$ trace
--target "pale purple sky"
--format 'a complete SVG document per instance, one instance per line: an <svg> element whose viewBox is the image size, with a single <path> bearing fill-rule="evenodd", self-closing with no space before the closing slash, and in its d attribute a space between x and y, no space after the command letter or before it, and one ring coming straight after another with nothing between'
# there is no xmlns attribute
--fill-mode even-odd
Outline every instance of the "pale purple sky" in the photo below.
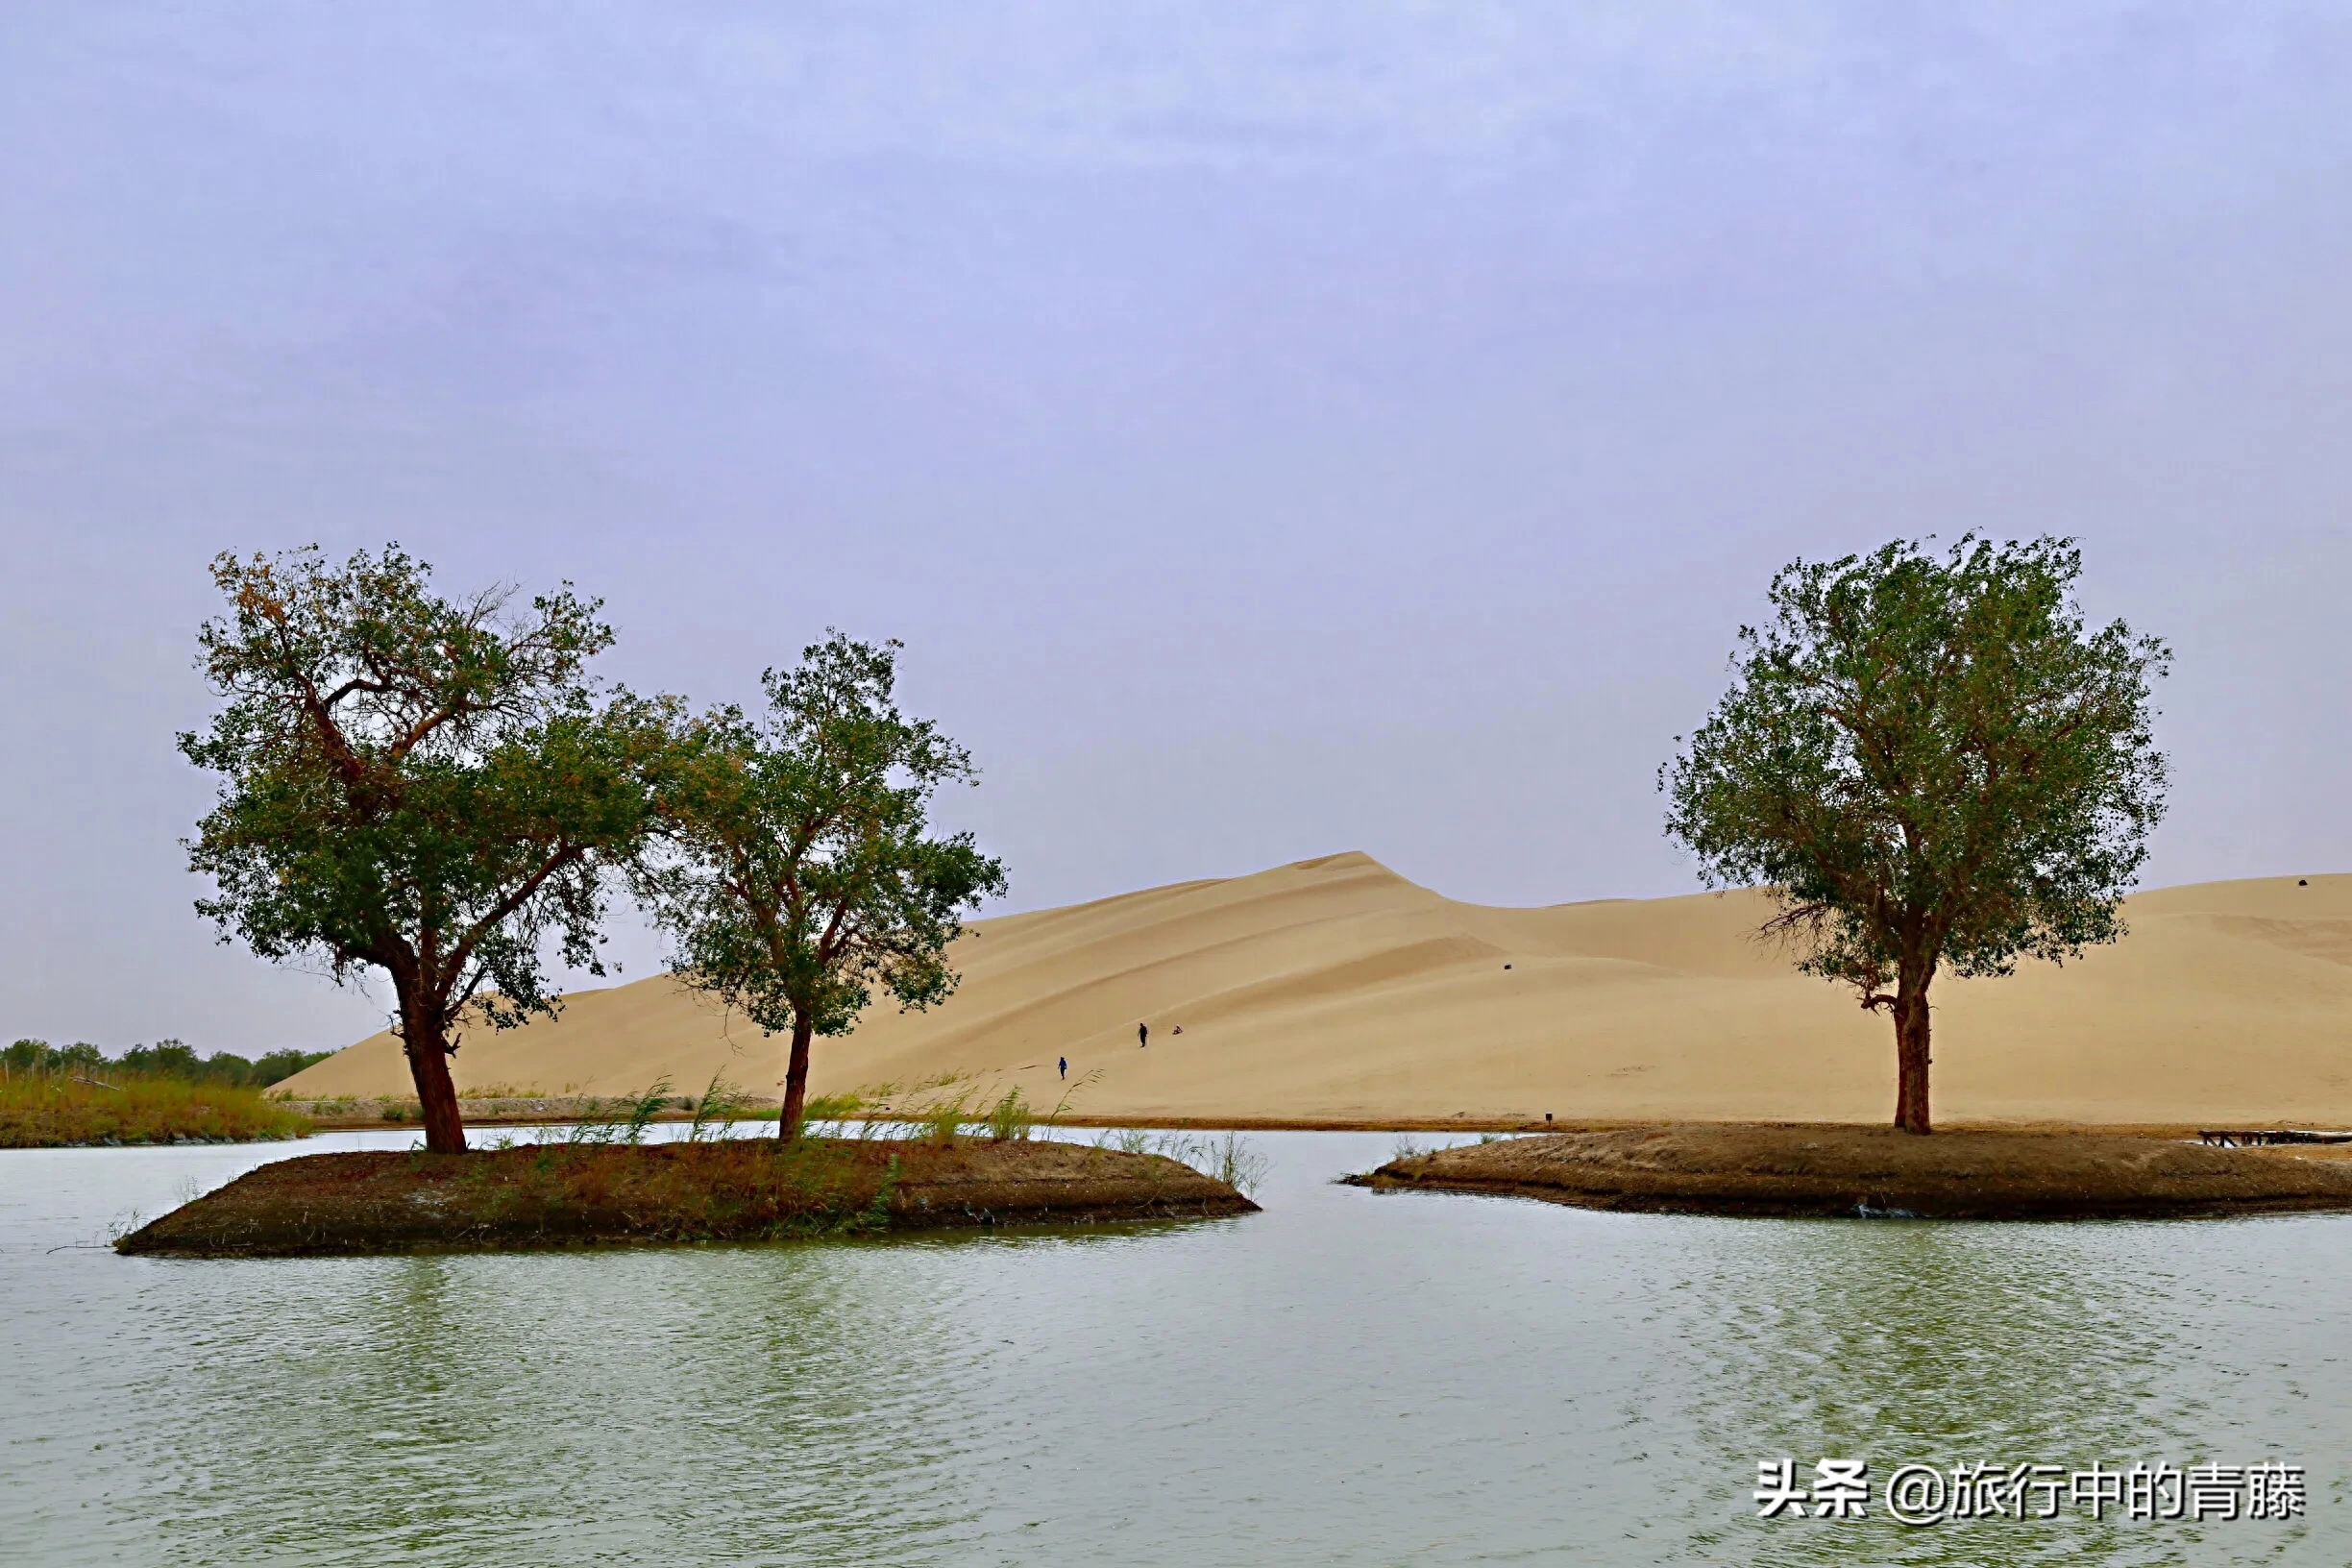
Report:
<svg viewBox="0 0 2352 1568"><path fill-rule="evenodd" d="M2179 658L2162 699L2177 785L2149 882L2349 869L2346 597L2352 586L2352 12L2338 5L1912 4L911 5L79 4L0 10L0 1039L187 1040L207 1050L339 1044L380 1024L381 1003L213 945L177 846L211 796L170 741L208 710L189 660L214 551L404 542L458 590L500 578L601 594L623 639L606 672L641 687L736 699L826 626L904 639L908 697L974 749L987 784L951 809L1010 863L1016 910L1360 847L1451 896L1515 904L1689 891L1690 867L1660 835L1654 769L1722 690L1732 635L1779 564L1933 531L2079 534L2090 607L2168 637ZM625 929L629 976L652 971L655 945Z"/></svg>

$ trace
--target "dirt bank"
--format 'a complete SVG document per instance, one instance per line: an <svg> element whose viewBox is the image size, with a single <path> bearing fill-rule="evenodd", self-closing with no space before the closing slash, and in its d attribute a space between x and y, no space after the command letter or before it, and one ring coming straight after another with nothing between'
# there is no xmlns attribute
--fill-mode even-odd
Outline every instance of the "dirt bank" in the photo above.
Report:
<svg viewBox="0 0 2352 1568"><path fill-rule="evenodd" d="M1167 1158L1047 1141L940 1145L888 1140L806 1140L781 1148L771 1139L636 1146L547 1145L443 1156L400 1151L324 1154L273 1163L126 1236L116 1245L125 1253L208 1257L305 1256L721 1240L990 1225L1200 1217L1254 1212L1257 1207L1236 1189Z"/></svg>
<svg viewBox="0 0 2352 1568"><path fill-rule="evenodd" d="M1949 1131L1920 1139L1885 1128L1846 1125L1724 1123L1583 1132L1512 1139L1401 1159L1351 1180L1355 1185L1527 1196L1596 1209L1751 1215L1897 1214L1920 1217L2001 1219L2162 1216L2352 1209L2352 1163L2299 1158L2286 1150L2223 1149L2151 1138L2083 1132Z"/></svg>

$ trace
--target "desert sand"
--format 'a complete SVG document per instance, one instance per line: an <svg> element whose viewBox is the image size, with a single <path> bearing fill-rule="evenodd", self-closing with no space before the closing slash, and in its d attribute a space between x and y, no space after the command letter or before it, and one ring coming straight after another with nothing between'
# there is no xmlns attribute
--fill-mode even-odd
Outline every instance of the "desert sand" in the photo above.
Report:
<svg viewBox="0 0 2352 1568"><path fill-rule="evenodd" d="M965 983L950 1002L922 1015L877 1003L852 1036L817 1041L813 1084L819 1093L962 1074L1050 1108L1068 1088L1074 1115L1380 1123L1735 1119L1876 1122L1892 1115L1893 1032L1845 989L1793 972L1788 952L1753 936L1771 906L1756 890L1513 910L1458 903L1402 878L1364 854L1347 852L1232 879L1191 882L974 923L953 954ZM1934 1093L1939 1121L2352 1126L2352 874L2232 881L2148 891L2128 900L2129 937L2062 968L2030 963L2007 980L1937 981ZM665 1076L691 1093L719 1072L755 1093L777 1094L785 1044L663 977L570 995L560 1020L469 1034L453 1064L460 1087L620 1094ZM396 1041L380 1033L285 1082L296 1096L410 1092Z"/></svg>

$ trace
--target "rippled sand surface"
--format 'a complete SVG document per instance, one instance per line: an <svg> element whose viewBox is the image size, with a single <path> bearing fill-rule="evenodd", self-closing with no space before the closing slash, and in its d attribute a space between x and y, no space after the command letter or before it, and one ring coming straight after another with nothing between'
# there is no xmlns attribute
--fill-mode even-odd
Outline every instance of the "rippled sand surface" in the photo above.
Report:
<svg viewBox="0 0 2352 1568"><path fill-rule="evenodd" d="M2351 1557L2352 1217L2021 1226L1613 1215L1512 1200L1368 1192L1328 1185L1394 1152L1387 1135L1263 1135L1273 1164L1257 1216L1148 1230L598 1254L205 1262L121 1259L88 1243L129 1209L151 1214L286 1149L47 1150L0 1156L1 1558L44 1563L2341 1563ZM1888 1521L1754 1520L1755 1463L1779 1455L1932 1461L2291 1459L2310 1466L2310 1517L2299 1523L1978 1522L1912 1531ZM302 1147L404 1146L401 1135L339 1135Z"/></svg>

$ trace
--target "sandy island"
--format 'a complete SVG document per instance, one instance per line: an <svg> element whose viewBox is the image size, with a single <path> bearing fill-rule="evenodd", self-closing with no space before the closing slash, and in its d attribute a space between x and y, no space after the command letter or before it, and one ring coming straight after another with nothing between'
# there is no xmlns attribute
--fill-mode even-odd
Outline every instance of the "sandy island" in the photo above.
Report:
<svg viewBox="0 0 2352 1568"><path fill-rule="evenodd" d="M2065 1131L1952 1130L1922 1138L1882 1127L1815 1124L1688 1124L1517 1138L1403 1158L1349 1181L1364 1187L1521 1196L1602 1210L1772 1216L1877 1215L1950 1219L2035 1219L2155 1217L2352 1209L2352 1161L2269 1149L2219 1148L2163 1139Z"/></svg>
<svg viewBox="0 0 2352 1568"><path fill-rule="evenodd" d="M325 1154L274 1162L120 1238L123 1253L208 1258L334 1255L746 1240L965 1227L1198 1218L1256 1212L1256 1205L1235 1188L1166 1157L1042 1140L942 1144L879 1139L800 1140L785 1147L766 1139L625 1147L552 1144L444 1156L391 1151Z"/></svg>

